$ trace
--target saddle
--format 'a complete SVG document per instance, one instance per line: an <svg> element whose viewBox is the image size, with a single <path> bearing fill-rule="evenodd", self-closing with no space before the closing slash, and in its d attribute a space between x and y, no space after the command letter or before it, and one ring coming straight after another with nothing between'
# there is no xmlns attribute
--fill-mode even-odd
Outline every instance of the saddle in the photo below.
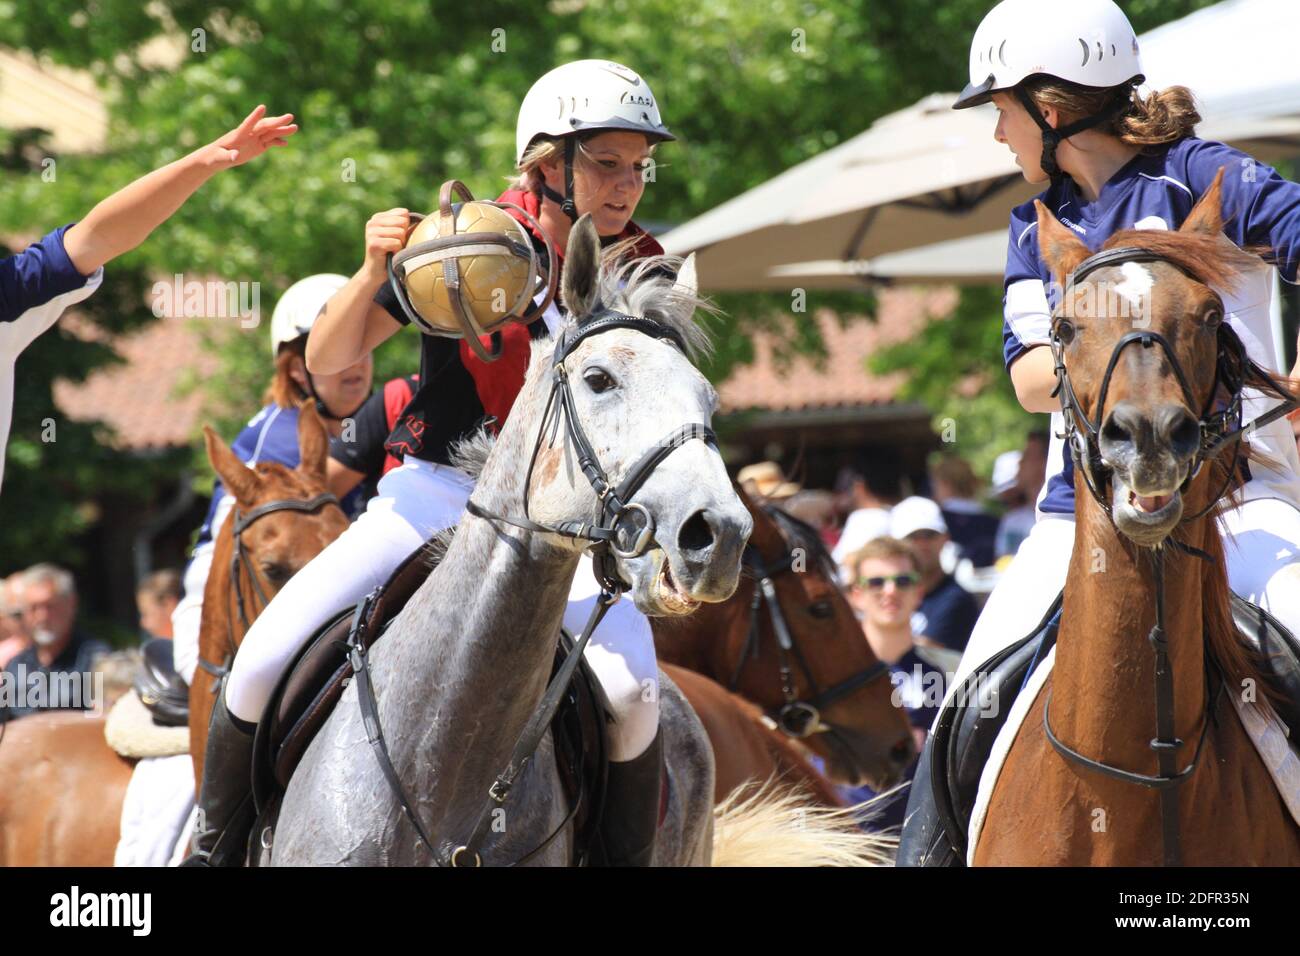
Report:
<svg viewBox="0 0 1300 956"><path fill-rule="evenodd" d="M152 716L154 723L169 727L188 726L189 687L175 670L173 654L173 641L161 638L152 638L142 648L141 661L133 686L140 700Z"/></svg>
<svg viewBox="0 0 1300 956"><path fill-rule="evenodd" d="M1034 631L990 659L950 695L920 756L912 784L897 861L898 866L954 867L965 866L971 817L983 769L1021 689L1057 640L1063 594L1059 595ZM1231 598L1232 612L1242 642L1256 660L1280 700L1270 700L1279 718L1295 733L1300 730L1300 641L1268 612L1234 593Z"/></svg>
<svg viewBox="0 0 1300 956"><path fill-rule="evenodd" d="M255 733L253 761L253 792L259 818L254 834L260 833L265 822L272 818L302 756L336 705L353 673L347 647L354 625L367 650L372 647L436 566L422 545L406 558L373 597L369 615L358 621L354 608L346 609L328 622L309 640L280 679ZM558 769L571 807L577 805L574 822L578 858L585 859L601 817L608 763L607 724L611 714L604 693L584 659L580 664L550 727ZM572 636L561 630L552 673L562 663L573 644Z"/></svg>

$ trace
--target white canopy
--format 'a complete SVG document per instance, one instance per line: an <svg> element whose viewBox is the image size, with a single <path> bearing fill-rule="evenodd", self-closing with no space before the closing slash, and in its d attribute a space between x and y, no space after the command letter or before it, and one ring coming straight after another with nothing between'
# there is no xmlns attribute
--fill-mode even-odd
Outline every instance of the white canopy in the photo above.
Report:
<svg viewBox="0 0 1300 956"><path fill-rule="evenodd" d="M662 237L665 248L677 255L696 250L702 285L711 290L790 288L793 280L809 288L850 288L869 277L917 281L979 282L1000 279L1003 269L1008 210L1041 190L1024 182L1008 149L993 141L994 111L989 106L963 111L950 110L953 94L933 94L912 107L881 119L864 133L719 206ZM1294 0L1227 0L1142 35L1142 53L1150 88L1185 83L1197 94L1205 119L1199 135L1230 143L1268 163L1300 152L1300 58L1289 47Z"/></svg>

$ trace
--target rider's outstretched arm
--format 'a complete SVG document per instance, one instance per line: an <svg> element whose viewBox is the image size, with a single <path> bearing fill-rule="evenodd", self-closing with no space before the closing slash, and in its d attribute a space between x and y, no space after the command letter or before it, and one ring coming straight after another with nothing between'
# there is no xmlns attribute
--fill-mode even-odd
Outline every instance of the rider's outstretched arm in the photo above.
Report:
<svg viewBox="0 0 1300 956"><path fill-rule="evenodd" d="M175 213L194 192L216 173L245 163L274 146L283 146L298 127L292 124L292 113L268 118L265 106L258 105L237 128L184 157L145 175L97 204L84 218L64 234L64 246L74 266L84 275L88 275L112 259L139 246L151 232Z"/></svg>

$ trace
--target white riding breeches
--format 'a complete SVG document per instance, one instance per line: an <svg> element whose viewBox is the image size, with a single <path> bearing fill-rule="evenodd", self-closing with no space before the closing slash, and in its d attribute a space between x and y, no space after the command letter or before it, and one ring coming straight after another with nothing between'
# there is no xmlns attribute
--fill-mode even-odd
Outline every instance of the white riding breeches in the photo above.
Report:
<svg viewBox="0 0 1300 956"><path fill-rule="evenodd" d="M1075 523L1072 517L1045 515L1038 521L993 590L979 618L948 689L949 694L977 668L1002 649L1030 633L1038 625L1065 584L1074 542ZM1224 543L1229 586L1233 591L1267 610L1294 633L1300 634L1300 511L1290 501L1274 498L1255 498L1221 514L1219 519Z"/></svg>
<svg viewBox="0 0 1300 956"><path fill-rule="evenodd" d="M327 620L385 582L400 562L437 532L458 523L473 487L473 479L453 468L410 458L383 477L366 510L344 533L290 579L256 619L238 650L225 691L228 710L240 719L255 723L261 716L282 673L298 650ZM615 719L610 728L611 760L627 761L643 753L658 732L658 671L650 622L626 599L612 606L586 647L585 656L607 694ZM588 556L584 556L571 590L563 625L580 634L599 594Z"/></svg>

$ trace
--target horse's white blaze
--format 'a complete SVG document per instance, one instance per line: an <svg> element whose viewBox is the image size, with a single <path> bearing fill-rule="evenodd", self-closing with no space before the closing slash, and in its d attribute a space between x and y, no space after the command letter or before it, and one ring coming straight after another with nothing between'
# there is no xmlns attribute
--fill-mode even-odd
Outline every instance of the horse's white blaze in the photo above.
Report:
<svg viewBox="0 0 1300 956"><path fill-rule="evenodd" d="M1125 262L1120 269L1124 279L1115 286L1116 293L1125 298L1135 310L1143 309L1149 298L1154 279L1150 271L1145 265L1134 262Z"/></svg>

